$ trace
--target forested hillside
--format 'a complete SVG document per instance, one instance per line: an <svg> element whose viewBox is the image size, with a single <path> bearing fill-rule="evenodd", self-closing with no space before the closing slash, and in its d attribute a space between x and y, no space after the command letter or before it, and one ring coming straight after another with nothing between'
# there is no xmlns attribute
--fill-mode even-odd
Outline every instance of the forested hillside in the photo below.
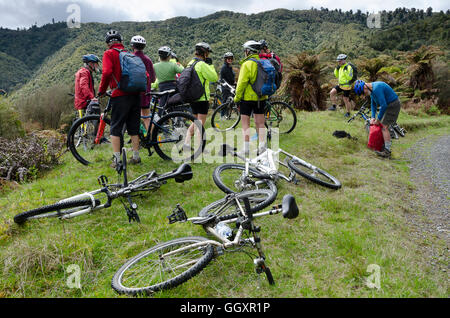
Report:
<svg viewBox="0 0 450 318"><path fill-rule="evenodd" d="M119 30L124 36L126 46L132 35L141 34L150 42L146 52L153 60L157 60L156 51L161 45L168 45L174 49L183 62L192 56L192 46L199 41L205 41L211 44L214 50L213 58L217 67L220 63L220 57L226 51L232 51L240 58L242 54L241 44L250 39L266 39L270 45L280 56L285 57L307 50L317 53L326 51L330 57L344 51L352 58L375 57L382 51L400 50L404 51L416 49L420 46L432 44L440 46L445 49L449 49L450 12L432 13L431 8L427 11L403 8L381 13L381 29L368 29L367 24L368 13L322 9L292 11L281 9L249 15L224 11L196 19L179 17L163 21L149 22L120 22L109 25L97 23L83 24L80 29L68 29L64 23L49 24L42 27L34 26L26 30L16 30L0 29L0 87L9 90L17 89L24 84L21 94L26 94L57 83L70 85L73 80L73 75L81 64L81 56L89 52L101 56L105 48L103 38L106 31L112 28Z"/></svg>

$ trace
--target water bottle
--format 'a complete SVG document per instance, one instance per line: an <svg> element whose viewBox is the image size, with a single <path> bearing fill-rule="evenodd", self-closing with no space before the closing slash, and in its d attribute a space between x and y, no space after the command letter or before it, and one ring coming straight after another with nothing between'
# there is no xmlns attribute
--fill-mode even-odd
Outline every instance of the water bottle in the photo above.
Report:
<svg viewBox="0 0 450 318"><path fill-rule="evenodd" d="M227 239L232 236L232 231L230 227L225 223L224 222L220 222L216 225L215 230L222 238Z"/></svg>

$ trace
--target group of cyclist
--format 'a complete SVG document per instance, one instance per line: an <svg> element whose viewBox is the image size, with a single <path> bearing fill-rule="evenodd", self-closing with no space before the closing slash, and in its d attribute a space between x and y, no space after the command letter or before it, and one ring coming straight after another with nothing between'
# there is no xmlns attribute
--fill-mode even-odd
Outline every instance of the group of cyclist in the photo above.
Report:
<svg viewBox="0 0 450 318"><path fill-rule="evenodd" d="M125 92L118 87L121 76L120 52L125 50L122 37L118 31L109 30L105 38L107 49L104 53L100 69L100 60L94 53L83 56L84 66L75 74L75 108L80 111L86 108L89 102L97 102L94 84L93 73L102 73L97 96L104 96L109 88L111 92L111 141L113 152L113 160L112 167L116 167L120 162L120 143L124 125L126 125L131 141L133 152L130 164L139 164L141 160L139 153L139 132L141 115L148 131L150 123L148 118L151 98L148 93L152 90L164 91L176 88L176 80L184 68L178 61L176 54L167 45L158 49L159 62L155 64L142 52L147 44L145 39L140 35L133 36L130 42L134 54L142 59L147 71L147 92L137 93ZM258 96L251 85L256 81L258 70L257 59L277 59L282 72L282 64L280 58L269 50L267 42L250 40L243 44L244 58L240 63L238 80L233 69L234 53L226 52L223 56L224 63L220 71L220 78L236 88L234 102L239 105L244 141L241 154L248 158L250 151L250 120L253 115L258 138L258 153L263 152L267 147L264 110L268 96ZM340 54L337 58L338 65L333 72L340 83L330 91L330 97L333 104L329 110L336 110L336 94L343 92L346 111L348 117L353 105L349 98L352 87L356 94L370 96L372 101L372 124L381 124L386 147L378 155L389 158L391 151L391 144L388 126L396 121L401 107L398 97L389 85L383 82L365 83L360 80L354 81L353 66L348 62L346 54ZM204 126L209 109L210 83L218 82L219 76L214 67L210 56L212 49L208 43L200 42L195 45L193 58L185 67L189 67L195 63L194 68L204 88L204 94L190 105L194 115ZM182 103L178 93L173 96L161 97L160 105L171 103ZM190 150L190 138L193 134L194 127L190 127L184 146ZM224 101L231 96L231 92L226 87L222 91ZM381 107L376 118L377 106Z"/></svg>
<svg viewBox="0 0 450 318"><path fill-rule="evenodd" d="M336 60L338 64L334 70L334 74L338 79L339 84L330 91L330 98L332 102L332 106L327 110L336 111L336 97L338 93L343 93L343 99L346 109L345 117L349 117L351 109L353 109L353 102L349 99L352 88L357 95L371 96L371 116L370 125L381 125L384 142L384 148L380 151L375 151L376 154L382 157L389 158L391 155L391 138L389 130L389 126L396 123L400 112L401 104L398 96L394 91L387 83L380 81L370 83L366 83L362 80L356 80L356 71L351 63L347 63L347 54L339 54Z"/></svg>

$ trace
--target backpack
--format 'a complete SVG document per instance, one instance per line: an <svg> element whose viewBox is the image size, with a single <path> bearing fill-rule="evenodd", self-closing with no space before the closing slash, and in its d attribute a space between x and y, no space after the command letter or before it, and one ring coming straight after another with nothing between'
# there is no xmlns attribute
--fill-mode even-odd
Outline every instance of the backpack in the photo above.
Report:
<svg viewBox="0 0 450 318"><path fill-rule="evenodd" d="M265 59L258 60L254 59L249 59L257 63L258 66L257 77L254 83L251 85L256 94L260 97L264 95L270 96L274 94L277 90L277 86L275 82L276 78L276 69L269 60Z"/></svg>
<svg viewBox="0 0 450 318"><path fill-rule="evenodd" d="M274 54L272 54L272 56L269 60L274 67L276 71L276 74L275 83L277 87L277 89L281 86L282 78L281 65L278 61L274 56Z"/></svg>
<svg viewBox="0 0 450 318"><path fill-rule="evenodd" d="M353 71L353 76L349 83L350 84L352 84L357 80L358 76L358 72L357 68L354 64L350 63L347 64L350 65L352 67ZM347 67L348 66L345 66L345 71Z"/></svg>
<svg viewBox="0 0 450 318"><path fill-rule="evenodd" d="M201 61L197 59L193 64L185 68L180 75L176 82L176 88L180 95L183 102L188 103L194 102L198 100L202 95L206 94L205 91L204 84L202 84L198 75L195 69L195 65Z"/></svg>
<svg viewBox="0 0 450 318"><path fill-rule="evenodd" d="M384 143L384 139L382 133L382 126L380 125L371 125L370 128L368 143L368 148L369 148L376 151L381 151L383 147Z"/></svg>
<svg viewBox="0 0 450 318"><path fill-rule="evenodd" d="M119 89L126 92L147 92L147 73L145 65L141 58L127 51L114 48L114 50L119 51L119 57L121 69L121 75L120 82L113 76L117 84Z"/></svg>

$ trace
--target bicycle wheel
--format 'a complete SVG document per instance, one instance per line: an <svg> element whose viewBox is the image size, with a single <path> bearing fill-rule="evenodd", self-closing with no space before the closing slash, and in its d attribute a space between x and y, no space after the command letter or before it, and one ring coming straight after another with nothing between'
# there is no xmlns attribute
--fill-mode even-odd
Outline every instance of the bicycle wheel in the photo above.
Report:
<svg viewBox="0 0 450 318"><path fill-rule="evenodd" d="M219 189L228 194L229 193L263 189L270 190L272 194L266 199L260 202L260 209L269 205L276 199L277 193L277 188L275 182L270 179L259 178L261 174L255 169L249 167L249 175L244 177L245 166L238 164L223 164L217 167L216 167L213 173L213 181L219 188Z"/></svg>
<svg viewBox="0 0 450 318"><path fill-rule="evenodd" d="M298 160L294 158L288 161L287 163L290 169L294 170L295 172L311 181L323 186L333 189L338 189L342 187L340 181L325 171L314 166L302 160Z"/></svg>
<svg viewBox="0 0 450 318"><path fill-rule="evenodd" d="M237 126L241 119L239 110L234 103L225 103L218 107L214 112L211 118L211 125L216 131L223 132L233 129Z"/></svg>
<svg viewBox="0 0 450 318"><path fill-rule="evenodd" d="M106 125L104 131L102 140L100 144L95 144L95 140L99 123L100 115L90 115L79 119L73 124L68 133L67 146L77 161L85 165L96 162L109 160L111 156L111 146L108 140L110 136L110 122L109 118L105 118Z"/></svg>
<svg viewBox="0 0 450 318"><path fill-rule="evenodd" d="M296 126L297 122L297 118L296 114L294 110L291 106L286 103L279 101L275 101L273 102L267 102L271 104L270 105L266 113L266 121L271 128L278 128L280 134L286 134L291 132Z"/></svg>
<svg viewBox="0 0 450 318"><path fill-rule="evenodd" d="M241 192L236 194L232 199L225 197L208 205L199 212L199 217L205 217L210 215L214 215L218 217L214 222L219 222L223 219L228 219L240 216L240 210L239 206L243 207L245 209L244 199L248 199L250 204L250 212L254 213L263 209L269 205L274 201L273 192L267 189L261 189L259 190L254 190ZM236 200L239 202L239 205L237 204Z"/></svg>
<svg viewBox="0 0 450 318"><path fill-rule="evenodd" d="M80 200L65 202L60 202L52 205L48 205L35 209L20 213L14 217L14 223L21 224L30 219L41 218L60 217L71 212L92 206L92 202L89 198L84 200ZM100 201L95 199L95 205L100 205Z"/></svg>
<svg viewBox="0 0 450 318"><path fill-rule="evenodd" d="M162 159L167 160L171 160L178 163L192 161L202 153L206 143L205 130L202 124L194 116L184 112L172 112L161 118L155 125L152 136L152 142L154 145L155 150ZM189 134L189 128L195 134L191 137Z"/></svg>
<svg viewBox="0 0 450 318"><path fill-rule="evenodd" d="M157 291L169 289L177 286L185 282L196 275L211 261L214 256L214 248L210 245L206 245L199 247L194 247L181 251L175 252L174 251L193 244L208 240L203 237L185 237L158 244L130 259L114 274L112 281L112 288L117 292L121 294L137 295L138 294L149 294ZM170 252L174 252L171 256L162 256Z"/></svg>

